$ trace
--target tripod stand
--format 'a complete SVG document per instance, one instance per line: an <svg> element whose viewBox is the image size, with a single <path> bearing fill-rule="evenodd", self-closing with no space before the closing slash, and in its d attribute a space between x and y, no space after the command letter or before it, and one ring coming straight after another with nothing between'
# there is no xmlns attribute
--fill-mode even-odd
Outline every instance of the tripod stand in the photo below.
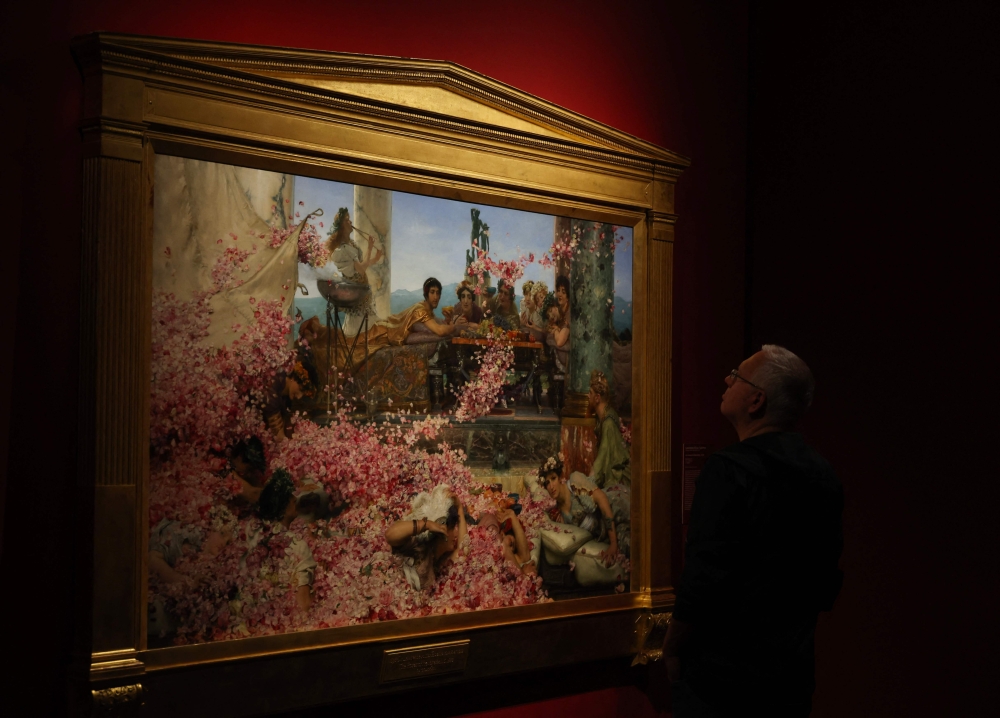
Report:
<svg viewBox="0 0 1000 718"><path fill-rule="evenodd" d="M364 302L365 307L358 333L354 335L352 343L347 339L339 309L350 309L360 306L370 292L370 288L366 285L343 282L320 281L318 285L321 293L326 300L327 340L327 355L328 359L327 378L327 411L331 411L331 402L335 411L339 411L339 398L341 394L340 377L341 372L337 366L336 358L341 344L346 348L344 369L350 376L354 376L357 370L353 355L360 339L364 335L365 358L364 362L365 372L364 399L366 413L371 414L369 363L367 359L369 351L368 342L369 316L368 303ZM329 371L335 371L334 387L331 392L329 378Z"/></svg>

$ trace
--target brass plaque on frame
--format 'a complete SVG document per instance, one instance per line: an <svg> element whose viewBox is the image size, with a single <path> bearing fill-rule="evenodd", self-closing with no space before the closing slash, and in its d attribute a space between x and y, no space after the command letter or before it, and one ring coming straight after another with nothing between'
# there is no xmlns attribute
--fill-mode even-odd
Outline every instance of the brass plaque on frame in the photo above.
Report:
<svg viewBox="0 0 1000 718"><path fill-rule="evenodd" d="M465 670L469 649L470 640L458 641L384 651L380 675L380 683L394 682L432 675L439 675L451 673L460 673Z"/></svg>

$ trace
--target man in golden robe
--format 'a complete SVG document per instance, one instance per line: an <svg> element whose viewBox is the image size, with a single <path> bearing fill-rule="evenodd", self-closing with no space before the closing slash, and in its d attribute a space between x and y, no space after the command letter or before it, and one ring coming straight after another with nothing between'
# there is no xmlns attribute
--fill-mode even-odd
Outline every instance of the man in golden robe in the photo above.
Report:
<svg viewBox="0 0 1000 718"><path fill-rule="evenodd" d="M423 284L424 300L413 305L405 310L376 323L367 332L351 337L334 337L330 344L333 363L339 371L357 370L376 352L385 347L434 342L450 337L469 325L463 316L456 317L454 323L445 323L437 319L434 313L440 302L442 286L439 280L431 276ZM331 366L327 353L329 330L315 316L303 323L300 329L300 338L306 338L312 350L315 362L321 374L321 380L325 379L326 369Z"/></svg>

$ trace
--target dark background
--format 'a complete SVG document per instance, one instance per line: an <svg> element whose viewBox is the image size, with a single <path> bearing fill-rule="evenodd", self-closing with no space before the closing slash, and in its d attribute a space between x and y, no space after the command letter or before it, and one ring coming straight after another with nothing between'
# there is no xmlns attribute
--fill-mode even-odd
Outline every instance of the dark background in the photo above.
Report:
<svg viewBox="0 0 1000 718"><path fill-rule="evenodd" d="M998 632L998 468L992 452L998 427L996 157L998 65L995 3L838 3L804 12L801 4L662 2L361 3L188 0L147 6L125 1L35 0L5 7L2 26L3 205L7 219L0 282L0 461L4 510L0 567L0 642L7 658L4 695L32 701L32 715L62 712L73 633L73 546L80 539L74 495L78 330L80 181L78 120L81 82L68 52L72 36L98 30L450 60L693 158L679 185L676 281L677 441L721 447L735 438L716 411L725 373L763 342L780 342L803 356L818 377L817 399L803 431L837 468L846 488L844 590L834 611L820 619L815 716L976 716L995 712ZM505 715L653 715L666 711L661 675L615 663L387 700L365 706L374 712L458 714L486 710Z"/></svg>

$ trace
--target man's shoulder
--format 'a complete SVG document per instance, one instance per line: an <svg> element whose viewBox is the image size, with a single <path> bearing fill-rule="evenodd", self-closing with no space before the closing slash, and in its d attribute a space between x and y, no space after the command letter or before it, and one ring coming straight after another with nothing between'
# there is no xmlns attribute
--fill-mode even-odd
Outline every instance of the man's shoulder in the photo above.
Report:
<svg viewBox="0 0 1000 718"><path fill-rule="evenodd" d="M765 470L761 454L757 447L744 441L734 443L715 452L710 456L706 468L711 464L715 464L720 470L724 467L728 469L738 468L751 473L764 473Z"/></svg>
<svg viewBox="0 0 1000 718"><path fill-rule="evenodd" d="M721 451L729 460L739 463L755 473L763 474L777 470L794 472L827 483L839 484L832 466L818 451L805 442L804 436L796 432L781 431L768 433L749 438Z"/></svg>
<svg viewBox="0 0 1000 718"><path fill-rule="evenodd" d="M734 445L717 451L709 455L697 479L698 486L703 487L710 484L717 487L733 485L745 488L747 475L757 470L753 456Z"/></svg>

